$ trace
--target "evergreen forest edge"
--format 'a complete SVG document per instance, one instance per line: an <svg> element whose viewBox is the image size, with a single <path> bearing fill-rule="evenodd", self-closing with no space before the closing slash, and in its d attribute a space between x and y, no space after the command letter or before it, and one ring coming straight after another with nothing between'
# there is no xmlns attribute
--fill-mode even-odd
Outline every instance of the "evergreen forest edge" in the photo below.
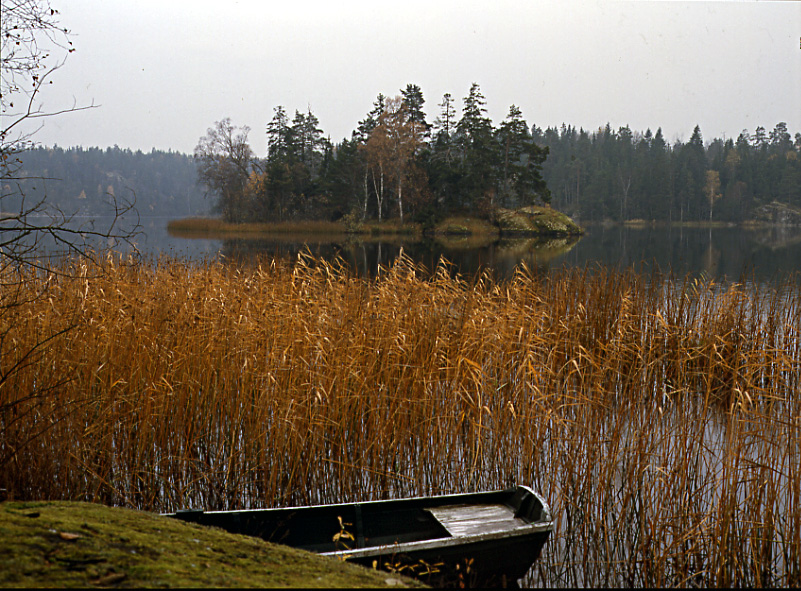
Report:
<svg viewBox="0 0 801 591"><path fill-rule="evenodd" d="M515 208L540 203L550 205L582 222L642 220L664 222L747 222L758 208L775 201L801 209L801 132L792 137L783 121L769 131L759 126L752 134L745 129L736 140L716 138L705 144L698 125L687 142L668 143L660 129L634 132L628 126L613 130L609 124L593 132L568 126L542 128L527 125L519 108L512 104L505 120L496 128L486 115L485 100L477 84L472 85L458 120L452 95L444 95L434 123L427 122L421 88L410 83L396 98L378 94L372 109L347 139L333 145L310 109L290 119L283 107L276 107L267 128L268 155L258 159L248 144L248 127L237 128L227 119L220 120L200 140L193 156L154 149L149 153L118 148L33 148L23 153L18 195L4 197L1 211L7 215L22 209L21 196L28 200L46 198L50 204L69 214L102 215L110 197L134 198L139 214L177 218L217 212L229 222L345 221L400 219L431 226L448 215L490 216L497 207Z"/></svg>

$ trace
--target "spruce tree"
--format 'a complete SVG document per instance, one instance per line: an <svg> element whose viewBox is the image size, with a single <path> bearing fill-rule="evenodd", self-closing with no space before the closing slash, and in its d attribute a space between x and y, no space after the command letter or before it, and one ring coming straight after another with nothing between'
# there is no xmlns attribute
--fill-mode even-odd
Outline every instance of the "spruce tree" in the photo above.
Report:
<svg viewBox="0 0 801 591"><path fill-rule="evenodd" d="M403 98L403 102L407 111L409 120L419 125L422 129L422 133L424 137L428 137L432 126L426 122L426 116L423 110L423 106L425 102L421 89L418 85L412 84L408 84L404 90L400 90Z"/></svg>
<svg viewBox="0 0 801 591"><path fill-rule="evenodd" d="M468 208L475 208L486 202L492 207L495 203L495 180L499 158L499 149L494 137L492 122L486 115L486 101L477 83L472 83L469 93L464 99L463 114L456 127L456 143L460 151L461 179L460 193L465 200L461 205Z"/></svg>

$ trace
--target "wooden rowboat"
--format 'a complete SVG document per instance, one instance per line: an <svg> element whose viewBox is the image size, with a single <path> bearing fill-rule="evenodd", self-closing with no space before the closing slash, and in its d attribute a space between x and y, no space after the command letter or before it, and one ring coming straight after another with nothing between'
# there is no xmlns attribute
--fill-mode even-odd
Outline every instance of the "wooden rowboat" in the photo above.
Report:
<svg viewBox="0 0 801 591"><path fill-rule="evenodd" d="M248 535L364 565L392 570L417 577L436 584L455 577L468 584L482 585L513 586L525 575L539 555L553 527L552 517L547 503L528 487L518 486L511 489L487 492L352 503L271 509L227 511L184 510L167 515L184 521L218 527L233 533Z"/></svg>

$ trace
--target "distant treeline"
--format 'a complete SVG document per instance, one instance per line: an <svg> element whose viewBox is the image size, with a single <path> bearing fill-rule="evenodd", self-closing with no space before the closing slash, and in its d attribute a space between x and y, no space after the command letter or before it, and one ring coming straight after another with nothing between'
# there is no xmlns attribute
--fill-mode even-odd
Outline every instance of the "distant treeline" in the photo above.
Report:
<svg viewBox="0 0 801 591"><path fill-rule="evenodd" d="M533 130L535 141L549 149L549 156L543 167L543 174L553 195L553 205L580 220L629 220L636 219L680 222L709 220L738 222L748 219L757 207L775 201L801 207L801 133L796 133L793 139L782 121L770 132L759 126L753 134L744 130L737 139L715 139L705 145L700 128L696 126L688 142L667 143L660 129L654 134L649 130L642 134L623 127L614 132L609 125L592 133L564 125L560 129Z"/></svg>
<svg viewBox="0 0 801 591"><path fill-rule="evenodd" d="M192 156L170 151L135 152L116 147L110 148L34 148L19 155L22 165L15 175L16 179L5 181L19 186L5 188L0 205L4 214L12 214L31 207L46 197L47 203L68 215L101 215L113 213L114 202L121 204L133 201L140 216L184 217L208 213L212 204L204 195L204 188L197 183L197 167Z"/></svg>
<svg viewBox="0 0 801 591"><path fill-rule="evenodd" d="M263 159L255 156L248 142L248 127L237 128L227 118L216 123L200 140L193 156L154 150L149 153L115 148L36 148L22 154L21 188L29 203L44 196L68 213L106 213L111 199L135 200L139 214L186 218L216 210L228 221L359 220L395 218L433 224L445 215L467 213L491 216L494 209L546 202L580 220L737 221L749 220L758 206L777 201L801 208L801 132L792 137L785 123L778 123L771 132L759 126L753 133L744 130L737 139L715 139L706 144L697 125L688 141L669 143L660 130L640 132L624 127L614 130L608 125L593 132L564 125L559 128L530 126L514 104L497 128L486 114L486 101L477 83L472 85L458 117L454 99L446 93L431 124L424 111L425 100L420 87L409 83L395 98L379 94L369 112L348 138L334 145L325 135L311 109L290 115L279 105L266 127L268 153ZM0 209L8 214L20 205L5 187Z"/></svg>

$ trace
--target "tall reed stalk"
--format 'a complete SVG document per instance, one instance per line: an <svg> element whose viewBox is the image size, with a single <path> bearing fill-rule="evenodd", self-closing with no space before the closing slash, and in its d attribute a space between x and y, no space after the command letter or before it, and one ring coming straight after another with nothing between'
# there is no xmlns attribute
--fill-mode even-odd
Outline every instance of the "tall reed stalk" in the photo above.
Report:
<svg viewBox="0 0 801 591"><path fill-rule="evenodd" d="M801 288L792 281L772 286L732 285L603 269L573 270L542 277L521 268L513 279L499 284L486 275L469 282L452 275L444 263L430 276L404 258L371 281L353 277L342 266L306 257L291 265L268 261L248 269L163 259L147 264L108 258L102 273L91 278L78 264L31 275L17 287L34 295L0 311L0 488L5 496L21 499L79 499L164 512L192 506L213 509L276 506L469 491L525 483L544 493L555 512L555 532L527 582L533 586L796 586L801 584L801 401L798 388L801 357Z"/></svg>

